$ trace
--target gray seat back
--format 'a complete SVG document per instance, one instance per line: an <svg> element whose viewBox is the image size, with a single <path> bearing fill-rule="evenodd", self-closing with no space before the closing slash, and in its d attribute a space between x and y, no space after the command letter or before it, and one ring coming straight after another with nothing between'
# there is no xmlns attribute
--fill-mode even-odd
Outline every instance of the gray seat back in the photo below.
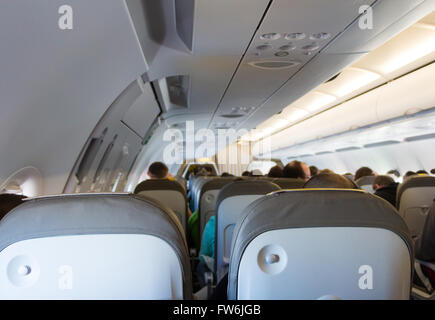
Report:
<svg viewBox="0 0 435 320"><path fill-rule="evenodd" d="M433 200L435 196L435 177L427 176L412 176L399 186L397 193L397 198L396 205L399 211L399 213L404 219L411 231L412 236L417 238L420 237L422 231L428 214L432 205Z"/></svg>
<svg viewBox="0 0 435 320"><path fill-rule="evenodd" d="M355 181L356 185L361 189L366 191L370 193L374 193L375 191L373 188L373 183L376 176L372 175L373 176L365 176L360 178Z"/></svg>
<svg viewBox="0 0 435 320"><path fill-rule="evenodd" d="M184 188L178 182L165 179L151 179L143 181L136 186L134 193L140 196L144 196L152 198L162 203L171 209L176 215L182 225L184 230L186 230L187 210L186 194Z"/></svg>
<svg viewBox="0 0 435 320"><path fill-rule="evenodd" d="M217 280L218 281L225 275L228 269L231 250L232 235L234 227L244 209L252 202L268 193L279 190L279 186L268 181L260 181L262 180L252 181L243 180L241 181L235 181L226 185L220 191L217 198L216 208L216 224L215 259L215 269Z"/></svg>
<svg viewBox="0 0 435 320"><path fill-rule="evenodd" d="M417 259L424 261L431 262L435 263L435 198L434 200L431 209L428 214L424 225L423 231L420 237L416 240L415 251L416 260Z"/></svg>
<svg viewBox="0 0 435 320"><path fill-rule="evenodd" d="M303 186L305 182L304 180L291 178L275 178L271 181L276 184L282 189L296 189L303 188Z"/></svg>
<svg viewBox="0 0 435 320"><path fill-rule="evenodd" d="M206 224L211 217L215 215L216 205L217 196L222 187L230 183L236 179L235 177L225 178L218 177L213 179L207 180L201 187L198 198L199 203L198 206L199 229L200 227L199 233L202 239L202 233Z"/></svg>
<svg viewBox="0 0 435 320"><path fill-rule="evenodd" d="M192 299L191 276L188 249L181 225L170 208L158 205L154 200L126 194L75 194L31 199L8 213L0 222L0 265L5 266L0 273L0 299L188 299Z"/></svg>
<svg viewBox="0 0 435 320"><path fill-rule="evenodd" d="M361 190L318 189L314 190L301 190L279 191L263 197L255 201L245 209L234 230L229 272L228 299L324 299L329 296L341 299L408 299L410 295L413 267L413 247L408 228L395 209L384 200Z"/></svg>

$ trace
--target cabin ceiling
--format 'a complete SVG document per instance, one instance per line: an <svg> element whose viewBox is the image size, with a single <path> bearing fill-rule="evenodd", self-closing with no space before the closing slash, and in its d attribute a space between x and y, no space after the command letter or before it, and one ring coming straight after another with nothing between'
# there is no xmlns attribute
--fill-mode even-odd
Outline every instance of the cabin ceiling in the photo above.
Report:
<svg viewBox="0 0 435 320"><path fill-rule="evenodd" d="M143 78L154 81L164 112L161 119L166 119L169 127L195 118L196 129L207 127L213 129L224 128L251 129L272 115L278 112L314 87L322 83L378 45L385 38L389 37L401 30L384 31L393 24L420 6L425 0L328 0L291 0L187 1L179 2L172 0L156 1L127 0L127 4L146 59L150 68ZM175 76L186 76L183 89L187 97L184 105L175 107L165 98L170 90L162 80ZM359 10L362 5L372 5L379 13L374 30L361 30L357 27L360 14ZM299 32L303 34L303 39L297 40ZM278 34L275 40L273 34Z"/></svg>

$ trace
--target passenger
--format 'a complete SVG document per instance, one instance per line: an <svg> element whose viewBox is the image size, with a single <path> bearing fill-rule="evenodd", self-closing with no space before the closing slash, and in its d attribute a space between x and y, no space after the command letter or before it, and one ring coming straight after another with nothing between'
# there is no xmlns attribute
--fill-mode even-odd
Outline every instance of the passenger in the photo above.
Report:
<svg viewBox="0 0 435 320"><path fill-rule="evenodd" d="M320 170L319 174L334 174L334 172L332 170L328 169L322 169L324 170Z"/></svg>
<svg viewBox="0 0 435 320"><path fill-rule="evenodd" d="M413 176L417 175L417 173L412 171L407 171L404 176L403 178L403 182L404 181L410 177Z"/></svg>
<svg viewBox="0 0 435 320"><path fill-rule="evenodd" d="M275 178L279 178L283 176L283 170L280 166L276 165L277 166L273 166L269 171L269 172L267 176L270 177Z"/></svg>
<svg viewBox="0 0 435 320"><path fill-rule="evenodd" d="M394 179L387 175L379 175L374 179L373 184L373 190L375 190L375 195L380 197L386 200L391 203L395 208L396 206L396 197L398 185L399 184L394 181Z"/></svg>
<svg viewBox="0 0 435 320"><path fill-rule="evenodd" d="M215 234L216 236L215 227L215 216L212 216L207 223L203 231L200 249L199 254L199 263L197 267L197 280L202 288L205 286L204 274L209 271L214 272L215 247Z"/></svg>
<svg viewBox="0 0 435 320"><path fill-rule="evenodd" d="M428 175L428 172L424 170L418 170L416 173L420 175Z"/></svg>
<svg viewBox="0 0 435 320"><path fill-rule="evenodd" d="M283 177L290 178L301 179L306 181L310 179L310 171L308 166L303 162L297 161L296 160L289 163L284 167L283 172Z"/></svg>
<svg viewBox="0 0 435 320"><path fill-rule="evenodd" d="M169 177L168 172L168 168L164 163L160 162L153 162L149 167L147 174L148 179L166 179Z"/></svg>
<svg viewBox="0 0 435 320"><path fill-rule="evenodd" d="M329 188L352 189L357 189L357 186L353 182L346 178L340 175L333 173L320 173L313 177L305 183L303 188Z"/></svg>
<svg viewBox="0 0 435 320"><path fill-rule="evenodd" d="M375 174L372 169L371 169L367 167L362 167L358 169L355 174L354 179L356 181L360 178L366 176L370 176L375 175Z"/></svg>
<svg viewBox="0 0 435 320"><path fill-rule="evenodd" d="M242 173L242 177L245 177L250 176L251 173L249 171L245 171Z"/></svg>
<svg viewBox="0 0 435 320"><path fill-rule="evenodd" d="M24 202L24 199L28 197L21 195L9 193L3 193L5 194L0 194L0 220L10 211L16 207L17 206Z"/></svg>
<svg viewBox="0 0 435 320"><path fill-rule="evenodd" d="M227 172L225 172L221 174L221 177L233 177L235 176Z"/></svg>
<svg viewBox="0 0 435 320"><path fill-rule="evenodd" d="M310 169L310 173L311 177L312 177L318 174L319 172L318 168L315 166L310 166L309 169Z"/></svg>

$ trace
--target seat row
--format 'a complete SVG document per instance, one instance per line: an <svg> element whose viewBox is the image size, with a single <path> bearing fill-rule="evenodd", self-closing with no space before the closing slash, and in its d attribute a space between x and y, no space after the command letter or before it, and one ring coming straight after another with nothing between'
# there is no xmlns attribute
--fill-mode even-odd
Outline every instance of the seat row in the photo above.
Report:
<svg viewBox="0 0 435 320"><path fill-rule="evenodd" d="M316 299L320 298L359 299L409 299L414 265L414 247L408 227L393 207L380 198L360 190L319 189L315 190L279 190L278 186L266 181L235 181L240 192L233 194L229 185L219 196L217 228L225 234L217 251L223 252L222 262L217 269L228 266L228 299ZM181 223L171 209L149 197L129 194L76 194L29 199L8 213L0 222L0 265L6 266L0 274L0 299L192 299L192 277L186 240Z"/></svg>

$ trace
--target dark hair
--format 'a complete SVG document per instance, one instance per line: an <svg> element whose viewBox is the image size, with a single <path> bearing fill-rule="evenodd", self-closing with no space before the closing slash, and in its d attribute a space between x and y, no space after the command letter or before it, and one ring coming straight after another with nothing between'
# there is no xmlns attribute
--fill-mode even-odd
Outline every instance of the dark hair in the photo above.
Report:
<svg viewBox="0 0 435 320"><path fill-rule="evenodd" d="M405 178L418 174L412 171L407 171L404 176L404 178Z"/></svg>
<svg viewBox="0 0 435 320"><path fill-rule="evenodd" d="M382 187L385 187L390 185L394 183L395 182L393 178L387 175L377 175L372 184L374 190L376 184Z"/></svg>
<svg viewBox="0 0 435 320"><path fill-rule="evenodd" d="M168 173L168 168L164 163L160 162L155 162L151 164L148 170L148 174L150 178L157 179L162 179L166 177Z"/></svg>
<svg viewBox="0 0 435 320"><path fill-rule="evenodd" d="M427 176L428 172L424 170L419 170L415 173L420 174L426 174Z"/></svg>
<svg viewBox="0 0 435 320"><path fill-rule="evenodd" d="M356 172L354 178L355 181L362 177L366 176L370 176L374 175L373 170L368 167L360 167Z"/></svg>
<svg viewBox="0 0 435 320"><path fill-rule="evenodd" d="M336 188L353 189L357 189L357 186L353 182L346 178L338 174L332 173L320 173L312 177L304 184L304 188Z"/></svg>
<svg viewBox="0 0 435 320"><path fill-rule="evenodd" d="M278 178L283 176L283 169L279 166L278 165L271 167L267 176L269 177L273 177Z"/></svg>
<svg viewBox="0 0 435 320"><path fill-rule="evenodd" d="M332 174L336 173L331 170L326 168L326 169L321 170L320 169L319 174Z"/></svg>
<svg viewBox="0 0 435 320"><path fill-rule="evenodd" d="M306 176L304 171L302 167L302 162L296 160L289 163L284 167L283 172L283 177L289 178L293 178L306 179Z"/></svg>
<svg viewBox="0 0 435 320"><path fill-rule="evenodd" d="M311 176L314 176L318 174L319 172L318 168L315 166L311 166L309 167Z"/></svg>
<svg viewBox="0 0 435 320"><path fill-rule="evenodd" d="M241 176L250 176L250 172L248 171L244 171Z"/></svg>
<svg viewBox="0 0 435 320"><path fill-rule="evenodd" d="M14 194L4 193L5 194L0 194L0 219L4 217L7 213L17 206L24 202L24 199L28 197L25 197L27 196Z"/></svg>
<svg viewBox="0 0 435 320"><path fill-rule="evenodd" d="M227 172L225 172L221 174L221 177L232 177L235 176Z"/></svg>

